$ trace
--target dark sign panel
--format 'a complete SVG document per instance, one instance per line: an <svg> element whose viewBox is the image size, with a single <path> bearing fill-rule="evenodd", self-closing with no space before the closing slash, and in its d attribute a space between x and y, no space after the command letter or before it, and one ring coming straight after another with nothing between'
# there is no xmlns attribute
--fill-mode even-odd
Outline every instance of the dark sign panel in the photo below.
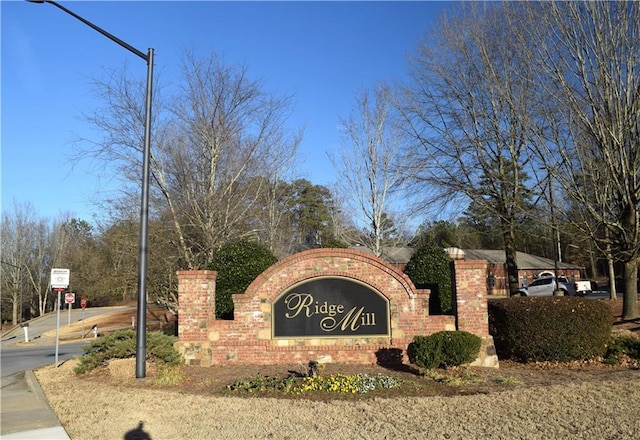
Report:
<svg viewBox="0 0 640 440"><path fill-rule="evenodd" d="M387 299L379 292L361 283L344 278L316 278L297 285L280 295L273 305L273 337L310 337L385 336L389 334L389 307Z"/></svg>

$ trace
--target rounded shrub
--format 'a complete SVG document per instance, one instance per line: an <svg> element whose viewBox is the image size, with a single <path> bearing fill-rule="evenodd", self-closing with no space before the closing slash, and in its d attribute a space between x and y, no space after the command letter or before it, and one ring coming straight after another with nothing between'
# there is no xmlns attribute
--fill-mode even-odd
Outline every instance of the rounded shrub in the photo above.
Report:
<svg viewBox="0 0 640 440"><path fill-rule="evenodd" d="M82 374L90 371L99 366L104 365L111 359L121 359L132 358L136 356L136 332L133 330L120 330L90 342L92 343L88 346L83 348L85 352L79 359L79 363L74 370L76 374ZM178 340L174 336L170 336L162 332L156 331L151 332L147 332L146 347L146 359L157 361L169 365L179 365L182 361L181 355L174 349L174 343Z"/></svg>
<svg viewBox="0 0 640 440"><path fill-rule="evenodd" d="M216 286L216 319L233 319L233 305L232 294L243 293L255 278L278 260L269 249L259 243L243 240L239 240L224 245L217 251L209 265L209 269L217 271Z"/></svg>
<svg viewBox="0 0 640 440"><path fill-rule="evenodd" d="M427 288L431 290L430 305L430 314L452 313L452 297L451 264L448 254L438 245L433 240L429 240L423 245L415 250L404 270L416 287L421 288Z"/></svg>
<svg viewBox="0 0 640 440"><path fill-rule="evenodd" d="M477 358L482 343L481 338L471 333L463 331L441 331L428 336L415 336L412 343L410 343L407 352L409 361L414 364L427 369L452 367L461 365L472 362Z"/></svg>
<svg viewBox="0 0 640 440"><path fill-rule="evenodd" d="M610 307L601 301L566 296L564 297L515 297L488 301L489 331L493 337L497 353L500 358L526 362L551 361L561 362L565 361L593 359L604 355L610 338L613 320Z"/></svg>

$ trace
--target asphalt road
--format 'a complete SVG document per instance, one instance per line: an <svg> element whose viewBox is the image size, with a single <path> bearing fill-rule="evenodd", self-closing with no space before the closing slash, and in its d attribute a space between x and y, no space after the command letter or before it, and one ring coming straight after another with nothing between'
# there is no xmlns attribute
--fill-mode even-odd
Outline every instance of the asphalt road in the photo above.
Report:
<svg viewBox="0 0 640 440"><path fill-rule="evenodd" d="M34 346L30 347L3 349L0 361L0 365L2 377L8 376L17 372L36 369L51 364L55 363L55 346ZM72 342L74 343L60 344L58 354L58 364L83 353L82 346L88 342Z"/></svg>
<svg viewBox="0 0 640 440"><path fill-rule="evenodd" d="M607 290L601 290L599 291L594 291L591 293L585 296L585 298L590 299L610 299L610 292ZM617 292L616 295L617 299L622 299L624 295L622 292ZM638 294L638 298L640 301L640 291Z"/></svg>
<svg viewBox="0 0 640 440"><path fill-rule="evenodd" d="M105 308L93 308L61 311L60 316L55 313L51 313L28 322L28 341L26 341L24 329L17 327L2 335L1 344L0 368L1 376L0 381L2 392L0 396L0 437L16 439L69 439L57 418L48 405L38 386L33 384L36 380L31 370L56 363L56 338L44 334L56 329L58 325L62 328L72 322L116 311L125 310L133 307L107 307ZM59 365L76 356L83 353L82 346L88 343L90 340L69 342L59 341L57 348L57 360Z"/></svg>
<svg viewBox="0 0 640 440"><path fill-rule="evenodd" d="M0 362L0 369L2 378L18 372L33 369L55 363L56 338L44 336L44 333L55 330L58 324L58 315L53 312L28 322L28 343L25 339L24 328L15 328L3 335L0 344L1 351ZM61 311L59 319L60 328L72 323L104 314L127 309L133 307L100 307L102 308L72 309L70 313L66 310ZM90 341L68 342L60 341L58 345L58 363L83 353L82 346Z"/></svg>

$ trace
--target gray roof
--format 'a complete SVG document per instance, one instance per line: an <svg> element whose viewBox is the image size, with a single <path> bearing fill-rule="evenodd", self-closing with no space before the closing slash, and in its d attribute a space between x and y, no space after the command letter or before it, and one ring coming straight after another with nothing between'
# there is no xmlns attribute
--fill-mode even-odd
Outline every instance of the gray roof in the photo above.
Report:
<svg viewBox="0 0 640 440"><path fill-rule="evenodd" d="M517 251L516 255L516 261L518 269L525 270L552 270L556 267L553 260ZM501 265L506 263L505 250L491 250L463 249L465 260L486 260L488 263ZM384 246L381 258L390 263L405 264L409 261L414 251L412 247L396 247ZM558 262L558 269L584 269L584 267L563 262ZM349 248L369 253L374 253L369 247L355 245Z"/></svg>
<svg viewBox="0 0 640 440"><path fill-rule="evenodd" d="M517 251L516 255L516 261L518 269L524 270L528 269L541 270L547 269L552 271L555 267L554 260L549 259ZM466 260L485 260L492 264L505 264L506 259L504 250L488 250L464 249ZM563 262L558 262L558 269L584 269L584 267Z"/></svg>
<svg viewBox="0 0 640 440"><path fill-rule="evenodd" d="M389 263L398 264L406 264L412 256L414 249L409 247L404 247L384 246L382 249L382 253L380 257L384 260ZM356 245L348 247L351 249L356 250L368 253L373 253L371 248L364 246Z"/></svg>

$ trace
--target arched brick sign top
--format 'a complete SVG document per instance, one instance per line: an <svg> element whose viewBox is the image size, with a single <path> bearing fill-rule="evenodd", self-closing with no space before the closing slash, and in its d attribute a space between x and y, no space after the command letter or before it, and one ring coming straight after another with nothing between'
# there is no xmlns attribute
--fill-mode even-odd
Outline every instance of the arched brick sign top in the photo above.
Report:
<svg viewBox="0 0 640 440"><path fill-rule="evenodd" d="M349 249L331 248L323 248L301 252L290 256L278 262L269 268L255 279L245 292L246 297L259 297L261 302L274 302L278 296L300 282L319 277L338 277L355 280L366 285L380 292L389 300L404 300L416 297L416 289L406 274L398 271L376 256L363 252Z"/></svg>

